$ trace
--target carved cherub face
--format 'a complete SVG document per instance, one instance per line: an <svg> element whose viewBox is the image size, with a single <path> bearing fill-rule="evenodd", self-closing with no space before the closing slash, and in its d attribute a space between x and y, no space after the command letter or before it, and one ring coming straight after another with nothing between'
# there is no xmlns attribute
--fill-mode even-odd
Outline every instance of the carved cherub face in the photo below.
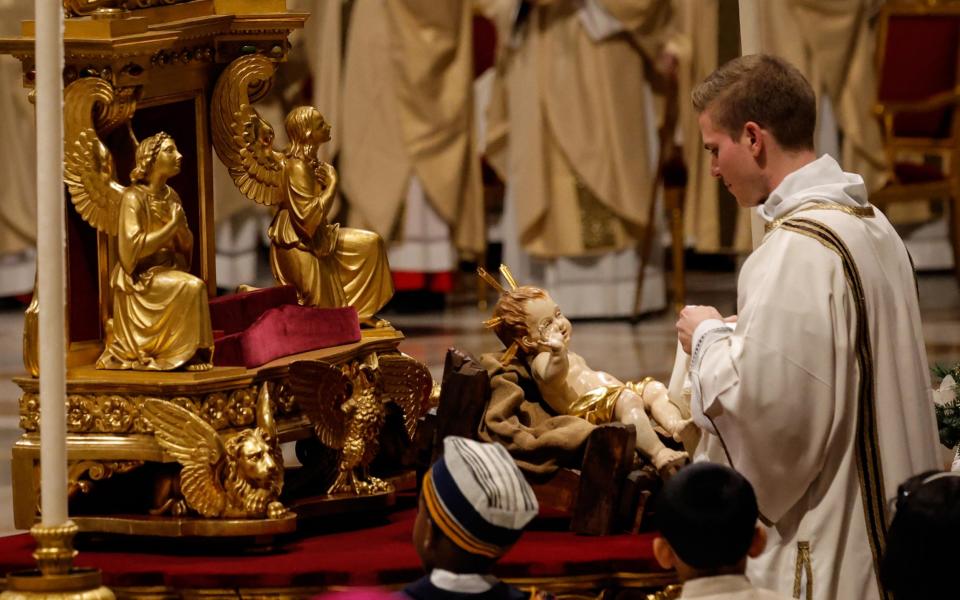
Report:
<svg viewBox="0 0 960 600"><path fill-rule="evenodd" d="M245 480L256 483L259 488L267 488L278 473L278 466L272 455L270 447L263 438L256 430L251 430L249 435L240 434L244 436L237 448L237 461L240 473Z"/></svg>
<svg viewBox="0 0 960 600"><path fill-rule="evenodd" d="M172 138L166 138L162 142L158 153L153 165L153 169L160 177L171 177L179 173L182 157L178 150L174 141Z"/></svg>
<svg viewBox="0 0 960 600"><path fill-rule="evenodd" d="M529 300L524 304L527 333L521 342L528 348L533 349L537 348L540 342L557 337L561 338L565 346L569 343L572 327L568 319L564 316L556 302L547 294L542 297Z"/></svg>

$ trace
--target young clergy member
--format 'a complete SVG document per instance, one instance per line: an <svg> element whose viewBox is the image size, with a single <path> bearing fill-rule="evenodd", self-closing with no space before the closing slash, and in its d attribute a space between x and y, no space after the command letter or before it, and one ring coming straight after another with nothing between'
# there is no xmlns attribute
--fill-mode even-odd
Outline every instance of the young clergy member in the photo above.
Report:
<svg viewBox="0 0 960 600"><path fill-rule="evenodd" d="M404 589L403 593L416 600L522 600L530 596L496 579L491 573L496 562L519 538L524 527L538 513L538 504L533 491L504 447L453 436L444 439L443 455L430 469L424 478L413 535L414 545L428 574Z"/></svg>
<svg viewBox="0 0 960 600"><path fill-rule="evenodd" d="M705 431L696 455L731 465L754 485L762 520L769 526L767 551L748 565L748 575L756 585L807 598L889 598L876 574L885 543L886 507L898 484L912 474L937 467L937 435L913 269L905 246L883 214L870 205L861 176L844 172L830 155L817 158L812 145L816 117L814 91L796 68L773 56L751 55L733 60L710 75L692 94L705 147L712 154L712 174L721 179L743 207L754 207L767 226L763 241L744 263L738 281L738 315L732 332L713 306L687 306L677 324L680 343L690 355L691 415Z"/></svg>
<svg viewBox="0 0 960 600"><path fill-rule="evenodd" d="M757 557L766 545L766 530L758 524L758 510L755 494L748 481L728 467L702 461L683 469L666 483L657 501L655 518L660 535L653 542L654 556L663 568L675 568L684 585L680 598L696 598L716 600L786 600L786 596L754 587L744 574L748 557Z"/></svg>

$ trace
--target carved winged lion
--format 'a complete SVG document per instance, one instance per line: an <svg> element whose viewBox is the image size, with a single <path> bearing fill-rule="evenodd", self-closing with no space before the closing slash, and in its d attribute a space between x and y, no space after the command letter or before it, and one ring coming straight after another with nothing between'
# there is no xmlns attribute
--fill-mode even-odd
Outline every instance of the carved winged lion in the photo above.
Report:
<svg viewBox="0 0 960 600"><path fill-rule="evenodd" d="M298 361L290 365L290 385L297 403L310 419L320 440L324 445L340 451L337 475L327 494L345 492L359 495L390 491L390 483L368 475L367 468L379 450L379 435L384 423L385 403L392 401L402 409L406 433L413 439L419 419L429 410L432 381L428 368L412 358L402 354L380 355L370 354L365 361L336 366L320 361Z"/></svg>
<svg viewBox="0 0 960 600"><path fill-rule="evenodd" d="M172 402L156 399L146 399L143 409L144 416L155 432L155 438L162 449L182 465L180 476L180 492L187 507L206 517L247 518L281 518L288 512L277 499L282 489L283 475L281 451L270 411L269 384L265 383L261 388L258 403L258 427L241 431L224 442L213 428L196 414Z"/></svg>

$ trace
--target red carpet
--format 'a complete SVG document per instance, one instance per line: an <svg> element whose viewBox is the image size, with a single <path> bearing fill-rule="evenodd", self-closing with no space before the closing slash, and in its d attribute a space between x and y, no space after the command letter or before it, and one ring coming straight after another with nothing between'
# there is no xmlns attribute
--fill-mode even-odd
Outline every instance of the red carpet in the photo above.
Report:
<svg viewBox="0 0 960 600"><path fill-rule="evenodd" d="M82 545L75 565L101 568L106 586L167 586L173 588L247 588L395 584L412 581L422 574L418 558L412 548L411 535L415 510L407 509L388 515L373 526L357 531L327 533L307 536L302 533L275 552L232 555L221 546L216 552L209 546L193 546L183 540L150 548L145 540L129 541L125 547L107 551L101 543L95 551ZM583 537L560 531L533 530L526 532L520 542L502 559L497 572L501 577L549 577L565 575L597 575L624 572L641 573L660 572L652 557L651 534ZM35 567L31 554L35 544L28 534L0 538L0 571L6 572Z"/></svg>

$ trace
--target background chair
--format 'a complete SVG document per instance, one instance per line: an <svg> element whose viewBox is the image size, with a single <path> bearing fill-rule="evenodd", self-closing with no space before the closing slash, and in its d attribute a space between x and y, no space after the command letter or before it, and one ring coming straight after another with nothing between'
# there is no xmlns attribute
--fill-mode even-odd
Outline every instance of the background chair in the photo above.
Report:
<svg viewBox="0 0 960 600"><path fill-rule="evenodd" d="M885 3L880 13L877 50L878 100L875 110L881 122L888 165L888 185L871 195L871 201L881 209L895 202L926 200L938 200L948 207L955 273L960 280L960 154L960 30L960 1L934 4L898 1Z"/></svg>

